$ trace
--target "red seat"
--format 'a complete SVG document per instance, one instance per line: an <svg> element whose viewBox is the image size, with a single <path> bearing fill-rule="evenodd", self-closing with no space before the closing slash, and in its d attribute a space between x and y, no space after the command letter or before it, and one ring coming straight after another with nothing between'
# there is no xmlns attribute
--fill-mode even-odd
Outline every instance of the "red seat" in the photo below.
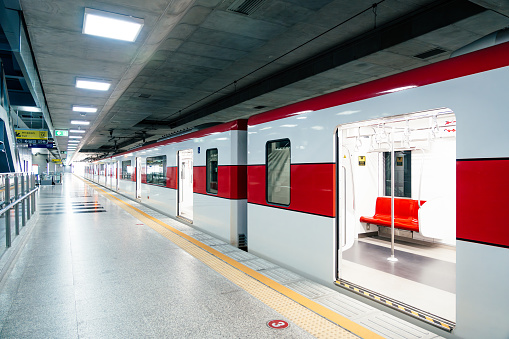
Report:
<svg viewBox="0 0 509 339"><path fill-rule="evenodd" d="M394 220L395 228L419 232L418 210L419 208L417 200L401 198L394 198L394 213L395 217ZM378 225L391 227L391 197L377 197L376 203L375 214L374 216L370 217L361 216L359 221ZM425 201L421 200L421 205L425 203Z"/></svg>

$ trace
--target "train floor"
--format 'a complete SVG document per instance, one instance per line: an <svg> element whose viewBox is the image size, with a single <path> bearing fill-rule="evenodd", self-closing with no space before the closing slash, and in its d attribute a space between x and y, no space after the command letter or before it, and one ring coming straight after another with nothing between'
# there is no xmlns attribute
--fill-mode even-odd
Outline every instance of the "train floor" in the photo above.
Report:
<svg viewBox="0 0 509 339"><path fill-rule="evenodd" d="M354 298L306 279L274 264L238 249L180 222L152 210L145 206L70 174L65 174L63 185L41 186L38 195L37 210L22 232L24 238L18 242L19 248L0 283L0 338L160 338L164 337L185 338L380 338L440 338L445 332L418 321L404 321L396 311L388 312L363 302L360 297ZM282 329L283 321L290 325Z"/></svg>
<svg viewBox="0 0 509 339"><path fill-rule="evenodd" d="M356 240L353 246L343 254L342 269L343 267L342 278L350 282L380 294L396 300L402 301L406 304L447 320L454 322L456 317L455 311L456 303L455 248L437 244L419 244L402 241L395 242L395 256L398 262L391 262L387 260L391 253L391 244L389 239L377 237L367 237Z"/></svg>

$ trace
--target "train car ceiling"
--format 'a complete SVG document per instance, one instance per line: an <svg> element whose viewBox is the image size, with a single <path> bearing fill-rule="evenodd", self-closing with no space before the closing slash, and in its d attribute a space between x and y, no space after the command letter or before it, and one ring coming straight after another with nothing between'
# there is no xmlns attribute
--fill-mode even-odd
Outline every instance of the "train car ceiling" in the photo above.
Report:
<svg viewBox="0 0 509 339"><path fill-rule="evenodd" d="M340 279L362 287L394 300L404 300L406 304L451 321L455 322L455 286L456 186L456 117L449 108L438 108L433 110L393 116L338 126L338 164L339 168L338 189L339 206L338 217L338 256L339 260L338 275ZM394 255L396 262L387 261L391 256L391 190L394 186L394 206L395 230ZM362 222L363 217L371 222ZM391 178L394 172L394 184Z"/></svg>

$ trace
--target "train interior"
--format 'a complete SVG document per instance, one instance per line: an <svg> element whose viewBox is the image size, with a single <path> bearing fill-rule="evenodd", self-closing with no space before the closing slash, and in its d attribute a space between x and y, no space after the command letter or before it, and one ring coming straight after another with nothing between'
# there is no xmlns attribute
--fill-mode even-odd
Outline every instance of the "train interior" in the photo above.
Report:
<svg viewBox="0 0 509 339"><path fill-rule="evenodd" d="M455 244L456 222L456 117L449 108L438 109L338 126L338 280L359 287L384 300L401 301L413 308L455 323L455 303L456 255Z"/></svg>
<svg viewBox="0 0 509 339"><path fill-rule="evenodd" d="M183 150L178 152L178 192L179 196L178 201L178 216L185 218L189 221L193 221L193 152L192 148L187 150Z"/></svg>

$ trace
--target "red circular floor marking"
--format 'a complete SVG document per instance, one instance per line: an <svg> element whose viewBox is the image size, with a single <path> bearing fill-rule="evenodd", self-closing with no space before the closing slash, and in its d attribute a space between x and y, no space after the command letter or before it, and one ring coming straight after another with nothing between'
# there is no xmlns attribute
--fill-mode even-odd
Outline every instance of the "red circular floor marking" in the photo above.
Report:
<svg viewBox="0 0 509 339"><path fill-rule="evenodd" d="M286 321L280 320L271 320L273 321L269 321L267 324L270 328L279 329L283 329L288 327L289 325Z"/></svg>

